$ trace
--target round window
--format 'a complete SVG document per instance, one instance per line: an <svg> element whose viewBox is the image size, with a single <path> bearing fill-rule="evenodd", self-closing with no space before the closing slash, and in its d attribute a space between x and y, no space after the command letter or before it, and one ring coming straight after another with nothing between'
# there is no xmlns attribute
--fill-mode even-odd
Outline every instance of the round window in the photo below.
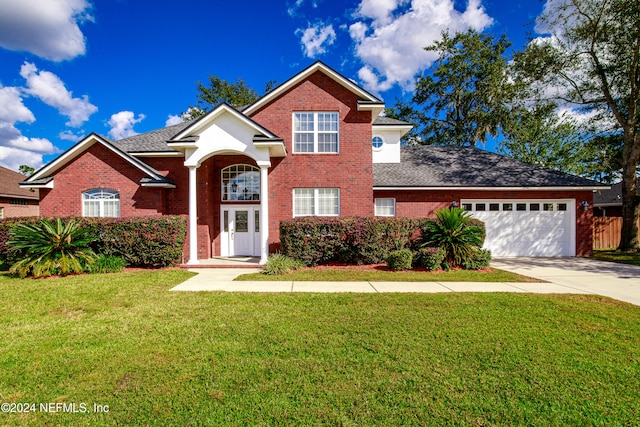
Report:
<svg viewBox="0 0 640 427"><path fill-rule="evenodd" d="M378 136L374 136L372 139L372 145L374 149L379 149L381 148L383 144L383 140L382 138Z"/></svg>

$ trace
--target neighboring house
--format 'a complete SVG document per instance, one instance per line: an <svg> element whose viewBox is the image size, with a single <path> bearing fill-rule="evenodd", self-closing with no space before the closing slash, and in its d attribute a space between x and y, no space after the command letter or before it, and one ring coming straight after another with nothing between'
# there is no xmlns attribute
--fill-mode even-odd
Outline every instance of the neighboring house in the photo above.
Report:
<svg viewBox="0 0 640 427"><path fill-rule="evenodd" d="M321 62L316 62L241 111L223 103L198 120L115 141L92 133L25 181L23 187L41 189L41 214L61 216L77 215L98 216L185 215L189 223L185 254L190 265L213 256L255 255L265 262L268 254L279 247L279 221L298 216L431 216L436 209L458 204L487 223L487 246L497 255L590 255L592 238L592 191L608 188L592 181L544 169L473 148L417 146L401 147L400 138L412 128L407 123L380 116L385 103Z"/></svg>
<svg viewBox="0 0 640 427"><path fill-rule="evenodd" d="M594 216L601 217L622 217L622 182L618 182L620 183L612 184L610 189L598 191L594 193ZM638 188L637 193L640 197L640 188Z"/></svg>
<svg viewBox="0 0 640 427"><path fill-rule="evenodd" d="M0 219L6 218L30 216L39 216L39 191L36 189L20 188L20 183L25 180L25 176L19 173L0 166Z"/></svg>

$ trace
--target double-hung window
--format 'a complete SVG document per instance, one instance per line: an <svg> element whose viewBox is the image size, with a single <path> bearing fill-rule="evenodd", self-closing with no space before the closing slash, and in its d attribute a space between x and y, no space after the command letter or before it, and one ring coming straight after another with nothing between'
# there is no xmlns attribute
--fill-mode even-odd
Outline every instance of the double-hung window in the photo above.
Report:
<svg viewBox="0 0 640 427"><path fill-rule="evenodd" d="M294 217L303 216L339 216L339 188L297 188L293 190L293 205Z"/></svg>
<svg viewBox="0 0 640 427"><path fill-rule="evenodd" d="M120 195L117 191L106 189L95 189L87 191L82 194L83 204L83 216L88 217L120 217Z"/></svg>
<svg viewBox="0 0 640 427"><path fill-rule="evenodd" d="M338 112L293 112L293 149L294 153L338 153L339 147L339 116Z"/></svg>
<svg viewBox="0 0 640 427"><path fill-rule="evenodd" d="M375 198L375 216L395 216L395 198Z"/></svg>

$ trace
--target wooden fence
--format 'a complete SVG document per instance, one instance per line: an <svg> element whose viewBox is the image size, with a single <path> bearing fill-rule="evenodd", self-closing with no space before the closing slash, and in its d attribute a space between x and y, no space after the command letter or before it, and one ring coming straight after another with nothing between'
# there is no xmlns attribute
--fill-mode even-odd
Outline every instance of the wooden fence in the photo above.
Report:
<svg viewBox="0 0 640 427"><path fill-rule="evenodd" d="M593 217L593 249L602 249L617 248L620 242L620 236L622 225L622 217Z"/></svg>

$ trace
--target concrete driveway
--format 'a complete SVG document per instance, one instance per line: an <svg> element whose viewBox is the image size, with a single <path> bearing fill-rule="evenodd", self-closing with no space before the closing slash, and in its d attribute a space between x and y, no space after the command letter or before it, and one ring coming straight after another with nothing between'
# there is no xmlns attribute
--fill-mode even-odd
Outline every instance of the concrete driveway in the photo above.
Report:
<svg viewBox="0 0 640 427"><path fill-rule="evenodd" d="M562 257L554 258L517 257L519 258L496 258L491 262L491 266L497 268L536 278L575 289L581 293L593 293L628 302L640 306L640 266L629 265L583 258Z"/></svg>

